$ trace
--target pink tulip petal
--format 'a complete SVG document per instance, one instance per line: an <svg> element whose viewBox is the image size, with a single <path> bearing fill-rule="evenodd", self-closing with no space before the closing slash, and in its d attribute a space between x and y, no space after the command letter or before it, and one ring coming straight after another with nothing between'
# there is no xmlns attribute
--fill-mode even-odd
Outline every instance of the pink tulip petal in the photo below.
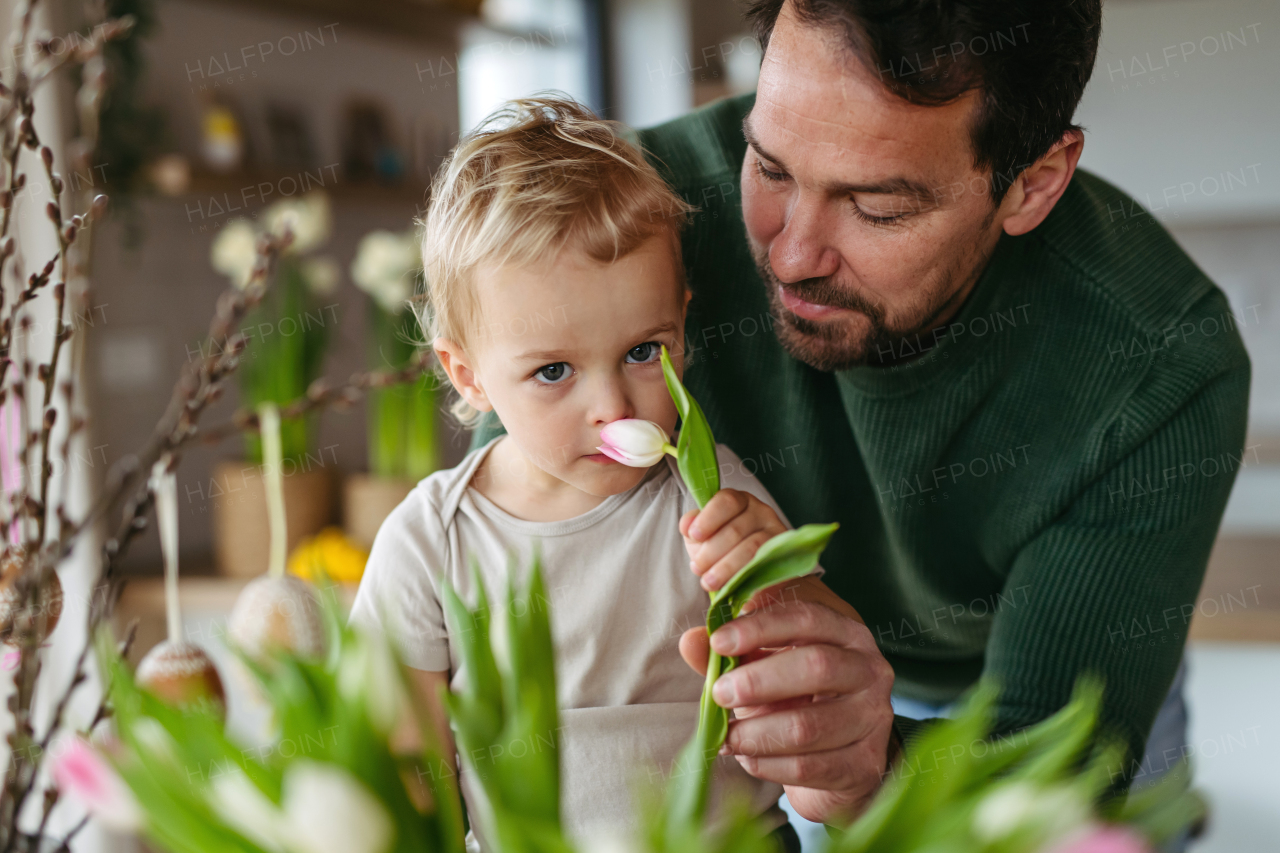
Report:
<svg viewBox="0 0 1280 853"><path fill-rule="evenodd" d="M608 445L603 445L596 448L600 452L614 460L624 464L631 464L629 457L621 451Z"/></svg>
<svg viewBox="0 0 1280 853"><path fill-rule="evenodd" d="M1130 830L1121 827L1107 826L1098 829L1055 849L1057 853L1150 853L1150 848L1143 838Z"/></svg>
<svg viewBox="0 0 1280 853"><path fill-rule="evenodd" d="M80 737L71 737L62 742L59 749L55 750L50 770L57 789L77 800L91 813L109 827L122 830L134 829L140 820L136 803L130 791L111 766Z"/></svg>

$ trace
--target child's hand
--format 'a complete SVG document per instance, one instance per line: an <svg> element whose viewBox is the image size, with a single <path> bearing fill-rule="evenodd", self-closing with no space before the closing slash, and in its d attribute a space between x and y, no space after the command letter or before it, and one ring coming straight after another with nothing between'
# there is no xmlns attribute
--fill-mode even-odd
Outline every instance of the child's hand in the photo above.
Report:
<svg viewBox="0 0 1280 853"><path fill-rule="evenodd" d="M731 489L722 489L713 496L701 510L691 510L681 518L679 528L691 559L691 568L701 579L701 586L709 592L718 589L749 562L763 543L787 529L772 508L747 492Z"/></svg>

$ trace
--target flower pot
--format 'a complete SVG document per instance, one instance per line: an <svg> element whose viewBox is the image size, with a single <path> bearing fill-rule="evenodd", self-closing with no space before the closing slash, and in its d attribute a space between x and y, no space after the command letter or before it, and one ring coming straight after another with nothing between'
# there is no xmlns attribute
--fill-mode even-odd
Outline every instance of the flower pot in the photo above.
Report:
<svg viewBox="0 0 1280 853"><path fill-rule="evenodd" d="M228 461L217 464L208 491L214 517L215 563L219 574L240 577L254 577L267 572L269 557L269 527L265 489L260 467L244 461ZM282 476L287 530L287 546L289 553L304 538L315 534L333 519L335 488L332 470L318 465L294 464L286 460Z"/></svg>
<svg viewBox="0 0 1280 853"><path fill-rule="evenodd" d="M405 498L417 483L407 479L379 477L368 474L352 474L345 479L343 493L343 521L347 535L366 549L370 547L379 528L394 508Z"/></svg>

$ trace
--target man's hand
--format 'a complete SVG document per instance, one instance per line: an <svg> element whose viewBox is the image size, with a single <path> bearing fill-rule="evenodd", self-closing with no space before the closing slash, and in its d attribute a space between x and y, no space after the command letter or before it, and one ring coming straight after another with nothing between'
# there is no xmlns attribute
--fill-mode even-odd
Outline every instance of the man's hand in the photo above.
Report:
<svg viewBox="0 0 1280 853"><path fill-rule="evenodd" d="M712 691L716 703L735 710L725 747L752 776L781 783L797 813L812 821L843 825L860 815L878 790L887 764L893 717L890 701L894 673L856 612L815 577L809 576L761 592L745 607L741 617L719 628L709 640L718 653L742 658L738 667L718 679ZM697 671L705 675L709 641L702 627L685 632L680 641L681 656Z"/></svg>
<svg viewBox="0 0 1280 853"><path fill-rule="evenodd" d="M701 510L691 510L680 519L679 528L691 559L691 568L701 579L701 586L708 591L717 590L751 560L762 544L787 529L773 509L748 492L731 489L720 489Z"/></svg>

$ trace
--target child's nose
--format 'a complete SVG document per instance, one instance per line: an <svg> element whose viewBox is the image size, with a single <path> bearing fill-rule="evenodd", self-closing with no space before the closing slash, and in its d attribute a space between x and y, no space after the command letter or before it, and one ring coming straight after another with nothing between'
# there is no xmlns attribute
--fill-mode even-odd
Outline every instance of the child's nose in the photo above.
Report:
<svg viewBox="0 0 1280 853"><path fill-rule="evenodd" d="M616 382L602 382L593 395L588 417L593 425L600 426L621 419L634 417L635 409L621 384Z"/></svg>

